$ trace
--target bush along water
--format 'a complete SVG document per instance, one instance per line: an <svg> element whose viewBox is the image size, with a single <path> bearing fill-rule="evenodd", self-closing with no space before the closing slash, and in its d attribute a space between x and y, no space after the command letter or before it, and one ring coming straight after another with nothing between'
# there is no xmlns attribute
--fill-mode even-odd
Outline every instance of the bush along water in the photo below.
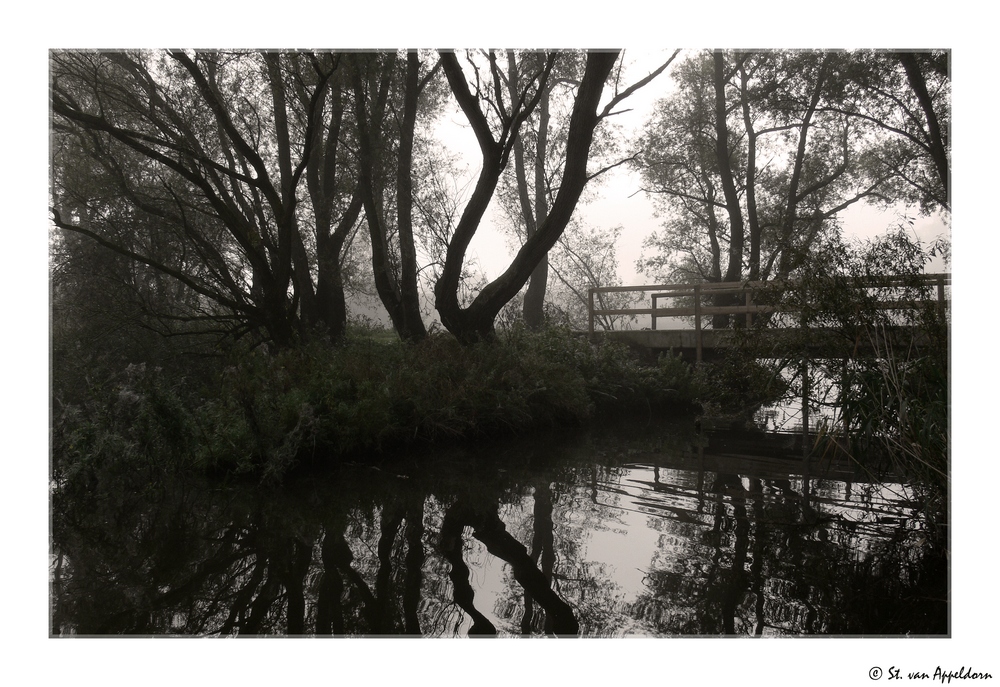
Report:
<svg viewBox="0 0 1000 687"><path fill-rule="evenodd" d="M278 480L294 466L315 467L347 457L357 457L414 444L473 439L585 422L599 412L647 413L656 410L690 412L699 393L699 382L688 365L666 355L655 365L641 365L624 346L594 345L565 329L551 328L536 333L517 327L499 334L497 340L464 347L449 335L437 334L415 344L360 333L335 346L314 344L273 354L252 353L222 368L213 381L197 389L170 381L155 367L133 366L92 391L86 401L53 412L53 463L57 481L95 464L117 463L127 470L145 464Z"/></svg>
<svg viewBox="0 0 1000 687"><path fill-rule="evenodd" d="M817 451L845 451L872 479L904 479L916 489L930 523L931 533L942 543L946 538L950 434L949 375L950 324L947 307L937 301L937 284L923 273L931 258L947 253L947 245L940 242L925 247L905 227L856 246L839 251L796 280L797 286L784 292L784 303L799 318L799 327L790 329L792 345L785 348L786 358L776 363L785 366L794 382L787 387L794 397L801 398L800 360L809 359L810 407L822 412L828 423L821 429ZM829 353L821 358L808 353L815 332L825 332L823 342ZM754 330L746 331L749 350L760 356L753 348ZM900 307L882 308L887 301Z"/></svg>
<svg viewBox="0 0 1000 687"><path fill-rule="evenodd" d="M844 334L845 345L867 345L875 355L853 356L825 371L835 381L840 425L849 439L849 449L856 459L877 474L885 470L911 480L924 489L926 499L942 508L948 489L950 431L949 380L950 328L947 309L936 301L936 286L921 279L922 269L941 246L924 247L902 229L869 242L840 268L848 281L834 280L832 286L824 285L814 316L834 322ZM871 298L916 303L920 306L898 310L881 309L856 297L849 299L843 292L850 287L850 279L876 281L884 274L913 275L879 291Z"/></svg>

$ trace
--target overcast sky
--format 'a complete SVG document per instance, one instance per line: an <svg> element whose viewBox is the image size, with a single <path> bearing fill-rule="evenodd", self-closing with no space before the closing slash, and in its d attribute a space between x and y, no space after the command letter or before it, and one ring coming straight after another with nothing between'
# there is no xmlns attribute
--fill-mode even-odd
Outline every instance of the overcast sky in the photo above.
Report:
<svg viewBox="0 0 1000 687"><path fill-rule="evenodd" d="M617 248L619 275L625 285L647 284L649 279L635 272L635 264L641 255L643 241L660 226L660 220L654 216L653 204L646 193L640 191L642 184L639 173L628 166L619 166L588 187L587 195L594 195L593 199L576 207L575 216L587 225L607 229L620 225L624 228ZM938 216L922 217L914 210L908 210L903 206L885 211L859 201L840 215L846 237L862 239L869 238L895 227L904 212L915 218L914 232L921 241L930 243L940 236L950 236L950 230ZM669 71L686 56L683 51L665 72L624 101L619 109L624 111L612 119L623 128L623 135L637 137L655 110L657 101L669 95L674 87ZM508 267L513 256L509 240L497 227L497 221L488 215L470 246L467 260L477 262L490 280L495 278ZM449 149L461 156L473 184L480 165L480 154L475 137L457 105L453 104L442 116L436 131ZM624 59L626 69L622 89L643 78L669 59L673 49L626 49ZM946 270L944 263L937 259L928 267L928 271Z"/></svg>

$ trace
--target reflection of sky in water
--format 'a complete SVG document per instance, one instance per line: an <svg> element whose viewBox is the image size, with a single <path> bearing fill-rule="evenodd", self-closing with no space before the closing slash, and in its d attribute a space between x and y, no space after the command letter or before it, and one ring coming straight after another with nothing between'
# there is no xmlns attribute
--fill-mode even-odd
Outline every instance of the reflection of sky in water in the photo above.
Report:
<svg viewBox="0 0 1000 687"><path fill-rule="evenodd" d="M864 596L864 587L890 585L890 598L924 550L923 523L910 489L898 484L874 485L860 481L842 465L815 463L804 477L802 461L704 452L697 446L675 450L629 453L625 465L580 451L579 459L531 470L475 470L444 486L417 484L407 476L372 483L369 469L345 475L310 502L249 494L245 505L228 506L230 496L202 490L178 491L165 499L123 497L123 508L75 530L71 519L56 532L71 531L52 563L59 632L117 632L206 634L285 633L289 575L301 575L301 609L307 634L317 628L325 580L340 580L336 613L343 613L346 634L364 634L376 626L400 633L406 599L423 635L467 636L477 613L503 635L519 635L525 614L525 585L547 600L548 607L536 601L528 632L545 633L544 621L568 609L584 635L776 634L835 633L876 597ZM443 545L447 519L452 544L459 527L463 570L452 576L457 550ZM419 550L411 546L410 527L418 522ZM411 579L417 581L416 596L406 597ZM247 630L250 616L263 620ZM508 560L519 561L518 578Z"/></svg>
<svg viewBox="0 0 1000 687"><path fill-rule="evenodd" d="M592 483L563 486L553 512L556 551L567 538L573 538L574 560L570 562L556 558L554 584L571 605L577 605L573 580L574 576L599 573L598 585L608 591L608 598L618 615L615 635L649 634L650 629L627 615L627 606L649 592L650 570L683 570L694 565L690 559L708 557L704 536L713 529L720 497L711 491L717 473L705 471L701 476L701 491L697 471L632 464L618 469L596 481L596 502ZM907 487L899 484L861 484L825 479L809 480L809 503L821 522L814 528L804 528L803 537L854 551L850 557L858 561L866 556L875 542L922 527L912 507L906 507L911 495ZM465 557L476 598L475 605L503 634L519 634L520 605L512 615L510 598L520 604L523 593L506 563L489 553L467 527ZM728 490L721 504L730 523L733 517L732 496L742 497L749 521L754 521L753 507L755 499L767 504L801 495L806 487L804 478L789 476L781 487L774 486L774 480L743 476L737 480L745 491ZM508 531L531 551L533 495L529 494L500 510ZM783 595L792 584L785 579L771 578L765 581L765 592L769 597ZM762 479L762 490L750 492L751 479ZM724 549L732 549L732 535L729 531L722 539ZM467 632L472 620L466 619L460 633ZM794 605L783 613L795 615Z"/></svg>

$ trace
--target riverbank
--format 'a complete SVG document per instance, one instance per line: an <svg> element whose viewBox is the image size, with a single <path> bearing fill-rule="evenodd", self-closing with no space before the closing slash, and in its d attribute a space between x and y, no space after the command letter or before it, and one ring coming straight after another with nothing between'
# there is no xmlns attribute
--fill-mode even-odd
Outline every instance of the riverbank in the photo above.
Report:
<svg viewBox="0 0 1000 687"><path fill-rule="evenodd" d="M92 388L87 400L53 412L53 465L57 476L93 463L115 462L123 466L167 462L181 469L278 481L290 470L412 446L509 435L540 428L579 425L595 417L643 412L694 413L702 386L690 365L665 355L654 365L642 365L625 346L610 344L596 346L564 329L550 328L537 333L518 328L500 335L497 341L463 347L449 335L435 335L416 345L361 331L336 346L313 345L268 356L256 352L222 366L211 380L177 379L149 366L131 365L105 383Z"/></svg>

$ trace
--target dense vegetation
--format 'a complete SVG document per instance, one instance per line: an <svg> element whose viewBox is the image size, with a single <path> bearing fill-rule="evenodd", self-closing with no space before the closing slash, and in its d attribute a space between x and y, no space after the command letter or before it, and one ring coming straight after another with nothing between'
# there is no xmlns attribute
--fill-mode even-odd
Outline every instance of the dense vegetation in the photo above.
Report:
<svg viewBox="0 0 1000 687"><path fill-rule="evenodd" d="M870 346L876 355L847 357L836 361L819 361L819 372L833 381L834 392L826 404L836 406L839 422L838 432L853 457L876 479L888 474L903 476L916 487L932 528L928 535L944 546L947 538L951 443L950 318L948 307L936 300L941 287L922 278L926 265L935 255L950 260L949 244L939 241L930 246L921 245L903 228L868 242L862 250L844 254L829 263L828 271L805 285L814 304L807 316L816 322L836 326L845 349L855 350L857 346ZM877 284L885 274L904 275L890 286L871 289L860 299L852 285L859 280ZM889 311L875 306L878 301L923 302L923 307Z"/></svg>
<svg viewBox="0 0 1000 687"><path fill-rule="evenodd" d="M616 51L135 51L55 51L51 56L53 451L57 472L95 460L160 460L187 467L280 477L291 467L421 442L480 437L587 420L597 412L691 406L694 402L747 423L761 405L798 391L794 356L768 364L753 352L694 372L672 357L643 367L623 348L593 346L546 321L580 326L588 286L614 284L619 272L613 249L623 229L587 228L578 211L595 179L624 164L638 171L663 220L638 265L652 281L750 281L804 283L814 321L834 321L853 340L894 325L866 307L852 311L836 281L857 274L918 274L925 265L903 245L866 256L843 245L840 214L854 203L918 206L924 213L949 213L950 76L948 52L812 51L693 51L666 53L639 76ZM927 323L942 343L930 351L892 350L875 365L861 359L830 373L861 457L878 451L911 457L914 475L931 482L947 471L947 325ZM491 207L501 209L516 256L497 278L488 280L468 252ZM612 123L631 95L667 73L674 86L640 131L624 136ZM464 179L436 129L449 107L476 138L475 179ZM366 296L395 332L352 331L348 316ZM430 331L429 308L449 335ZM726 315L715 316L712 327L733 327ZM643 326L611 318L600 326Z"/></svg>
<svg viewBox="0 0 1000 687"><path fill-rule="evenodd" d="M210 376L210 381L187 378L147 364L134 364L94 384L90 375L76 379L80 403L60 403L65 378L56 386L53 441L56 472L61 477L92 464L119 463L123 466L163 463L187 469L218 471L279 479L294 465L317 466L349 456L354 458L412 444L478 438L586 421L599 411L603 414L693 409L699 383L688 364L664 355L656 366L640 365L627 348L614 345L595 346L568 330L553 328L532 332L518 326L494 341L464 347L448 334L434 335L419 343L405 343L384 332L359 329L337 347L311 345L268 355L259 352L237 358Z"/></svg>
<svg viewBox="0 0 1000 687"><path fill-rule="evenodd" d="M947 540L948 494L950 487L950 320L948 304L939 300L947 282L924 272L933 258L950 259L948 243L921 244L905 226L876 238L851 245L840 244L817 263L811 274L780 289L777 284L762 287L754 301L782 306L791 312L756 318L752 326L737 328L743 349L709 372L715 390L706 396L747 414L779 395L798 408L806 395L816 444L811 449L814 456L845 454L874 481L903 479L912 485L931 524L934 541L944 546ZM794 317L794 323L784 323L789 336L777 352L770 348L769 338L758 335L780 317ZM816 353L819 341L825 353Z"/></svg>

